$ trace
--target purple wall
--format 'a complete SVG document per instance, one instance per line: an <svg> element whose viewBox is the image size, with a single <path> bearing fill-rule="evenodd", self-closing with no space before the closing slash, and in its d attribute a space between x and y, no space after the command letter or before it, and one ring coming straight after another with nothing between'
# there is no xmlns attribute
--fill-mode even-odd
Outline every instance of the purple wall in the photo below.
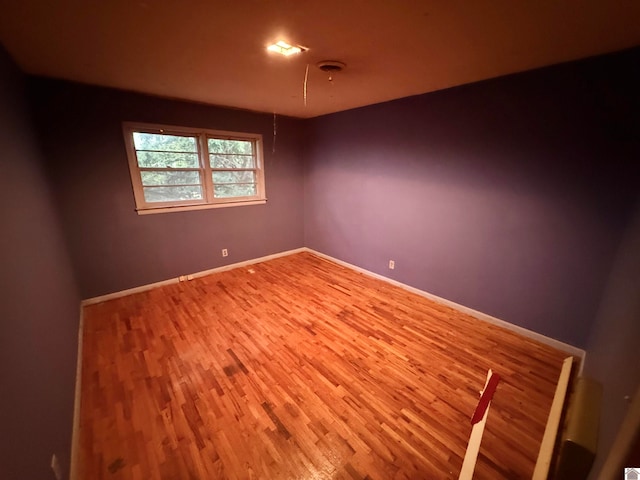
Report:
<svg viewBox="0 0 640 480"><path fill-rule="evenodd" d="M59 204L74 266L83 298L93 297L223 265L301 247L303 243L303 175L301 121L289 118L278 118L276 153L272 153L273 115L226 109L44 79L32 79L31 92L42 142ZM121 121L135 121L236 131L262 133L264 142L268 204L264 205L224 208L140 216L136 213L121 125ZM220 254L222 248L229 249L229 256L223 259Z"/></svg>
<svg viewBox="0 0 640 480"><path fill-rule="evenodd" d="M45 180L41 164L42 156L36 147L24 97L22 75L0 46L0 220L2 224L0 239L0 417L0 477L9 480L38 480L51 479L50 459L53 452L59 457L64 470L68 471L71 440L79 313L79 297L62 237Z"/></svg>
<svg viewBox="0 0 640 480"><path fill-rule="evenodd" d="M309 123L305 193L305 245L343 260L540 333L585 348L612 259L629 214L633 194L637 189L637 157L627 149L633 126L628 96L636 86L625 76L640 59L637 51L521 74L316 118ZM396 270L387 270L389 259L396 260Z"/></svg>

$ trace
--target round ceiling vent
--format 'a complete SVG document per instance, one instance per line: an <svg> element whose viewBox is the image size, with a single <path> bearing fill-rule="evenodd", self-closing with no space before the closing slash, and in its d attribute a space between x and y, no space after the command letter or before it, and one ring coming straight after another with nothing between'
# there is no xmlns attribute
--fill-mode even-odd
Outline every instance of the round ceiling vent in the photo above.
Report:
<svg viewBox="0 0 640 480"><path fill-rule="evenodd" d="M321 70L329 74L340 72L347 66L342 62L331 60L327 60L323 61L317 63L317 67Z"/></svg>

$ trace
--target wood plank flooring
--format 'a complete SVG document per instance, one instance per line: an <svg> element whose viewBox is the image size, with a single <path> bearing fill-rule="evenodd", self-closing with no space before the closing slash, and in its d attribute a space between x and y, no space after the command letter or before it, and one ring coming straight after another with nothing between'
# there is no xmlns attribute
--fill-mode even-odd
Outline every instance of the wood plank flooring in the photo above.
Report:
<svg viewBox="0 0 640 480"><path fill-rule="evenodd" d="M471 429L470 421L489 367L502 377L491 406L474 479L530 479L564 353L305 252L85 307L80 444L80 478L88 480L209 479L457 479Z"/></svg>

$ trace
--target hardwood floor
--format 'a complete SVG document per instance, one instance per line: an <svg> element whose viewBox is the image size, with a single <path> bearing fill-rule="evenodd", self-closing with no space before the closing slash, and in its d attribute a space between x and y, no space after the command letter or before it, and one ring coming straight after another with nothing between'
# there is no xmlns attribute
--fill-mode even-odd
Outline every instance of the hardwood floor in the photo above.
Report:
<svg viewBox="0 0 640 480"><path fill-rule="evenodd" d="M470 421L490 367L501 377L488 417L474 479L530 479L564 353L307 253L302 253L85 307L81 416L80 479L335 479L457 479L471 429Z"/></svg>

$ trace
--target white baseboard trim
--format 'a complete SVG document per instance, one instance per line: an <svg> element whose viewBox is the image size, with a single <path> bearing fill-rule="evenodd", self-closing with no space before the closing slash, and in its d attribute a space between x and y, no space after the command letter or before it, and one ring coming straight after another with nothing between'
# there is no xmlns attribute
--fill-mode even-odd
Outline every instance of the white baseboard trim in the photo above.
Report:
<svg viewBox="0 0 640 480"><path fill-rule="evenodd" d="M78 480L78 463L80 440L80 415L81 403L82 381L82 366L83 344L84 312L81 304L80 311L78 334L77 360L76 371L73 420L69 474L69 480Z"/></svg>
<svg viewBox="0 0 640 480"><path fill-rule="evenodd" d="M579 373L581 373L586 355L585 350L579 348L506 321L497 318L437 296L403 283L330 256L306 247L304 250L315 255L359 272L371 277L384 281L408 291L426 298L440 304L445 305L459 311L472 316L478 319L513 331L523 336L533 339L574 356L580 358Z"/></svg>
<svg viewBox="0 0 640 480"><path fill-rule="evenodd" d="M86 306L129 295L142 292L163 286L181 282L181 278L186 278L193 279L224 271L230 270L290 255L303 252L309 250L305 247L295 249L281 252L253 259L226 265L173 278L124 290L82 300L82 306Z"/></svg>

